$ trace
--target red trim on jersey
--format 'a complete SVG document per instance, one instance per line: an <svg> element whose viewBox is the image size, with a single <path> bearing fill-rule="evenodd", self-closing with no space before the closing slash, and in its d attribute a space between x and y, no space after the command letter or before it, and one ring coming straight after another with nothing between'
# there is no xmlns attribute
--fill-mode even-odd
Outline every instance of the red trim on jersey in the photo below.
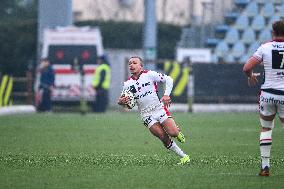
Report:
<svg viewBox="0 0 284 189"><path fill-rule="evenodd" d="M142 73L147 73L149 71L147 70L142 70L139 74L137 78L134 78L132 74L131 78L134 80L138 80L140 77Z"/></svg>
<svg viewBox="0 0 284 189"><path fill-rule="evenodd" d="M284 42L284 38L274 38L276 39L272 39L261 44L264 44L272 42Z"/></svg>
<svg viewBox="0 0 284 189"><path fill-rule="evenodd" d="M155 92L158 92L158 86L157 82L154 82Z"/></svg>
<svg viewBox="0 0 284 189"><path fill-rule="evenodd" d="M168 109L164 106L163 107L165 111L167 116L170 116L170 113Z"/></svg>
<svg viewBox="0 0 284 189"><path fill-rule="evenodd" d="M259 101L258 101L259 113L261 111L260 106L260 98L262 91L260 89L258 96Z"/></svg>
<svg viewBox="0 0 284 189"><path fill-rule="evenodd" d="M256 59L257 61L261 61L261 58L258 57L253 55L252 57Z"/></svg>
<svg viewBox="0 0 284 189"><path fill-rule="evenodd" d="M273 39L272 41L279 42L284 42L284 38L275 38L277 39Z"/></svg>

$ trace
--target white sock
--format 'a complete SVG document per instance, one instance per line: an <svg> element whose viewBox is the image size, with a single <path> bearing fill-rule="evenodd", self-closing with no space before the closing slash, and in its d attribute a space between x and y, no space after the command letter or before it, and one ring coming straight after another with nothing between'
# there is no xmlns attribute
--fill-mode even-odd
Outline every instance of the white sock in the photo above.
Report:
<svg viewBox="0 0 284 189"><path fill-rule="evenodd" d="M186 155L177 145L173 140L172 143L172 144L168 149L172 150L174 152L181 157L187 156Z"/></svg>
<svg viewBox="0 0 284 189"><path fill-rule="evenodd" d="M263 169L267 166L270 167L270 158L269 157L261 156L262 165L262 169ZM267 150L261 149L261 151L265 151ZM261 148L263 148L262 146Z"/></svg>
<svg viewBox="0 0 284 189"><path fill-rule="evenodd" d="M270 152L272 144L272 130L264 132L261 132L260 137L260 152L262 163L262 168L265 168L266 166L270 167Z"/></svg>

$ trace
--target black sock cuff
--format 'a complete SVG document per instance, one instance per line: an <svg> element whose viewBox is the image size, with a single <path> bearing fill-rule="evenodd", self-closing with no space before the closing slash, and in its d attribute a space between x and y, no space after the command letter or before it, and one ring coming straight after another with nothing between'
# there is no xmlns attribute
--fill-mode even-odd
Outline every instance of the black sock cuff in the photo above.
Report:
<svg viewBox="0 0 284 189"><path fill-rule="evenodd" d="M169 145L165 147L168 149L170 149L173 143L173 141L171 140Z"/></svg>

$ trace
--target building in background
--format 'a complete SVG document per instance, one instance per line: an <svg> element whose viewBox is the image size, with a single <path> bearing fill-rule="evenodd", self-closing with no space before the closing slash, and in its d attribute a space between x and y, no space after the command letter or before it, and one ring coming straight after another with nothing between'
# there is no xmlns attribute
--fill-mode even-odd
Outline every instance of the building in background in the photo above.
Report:
<svg viewBox="0 0 284 189"><path fill-rule="evenodd" d="M202 24L204 23L221 22L225 13L232 8L233 3L231 2L234 0L174 0L176 1L168 0L156 0L157 14L157 18L158 22L168 23L176 25L187 25L193 23ZM89 20L102 20L106 21L110 20L117 21L124 21L143 22L144 16L144 0L106 0L102 1L98 0L73 0L73 10L74 20L78 21Z"/></svg>

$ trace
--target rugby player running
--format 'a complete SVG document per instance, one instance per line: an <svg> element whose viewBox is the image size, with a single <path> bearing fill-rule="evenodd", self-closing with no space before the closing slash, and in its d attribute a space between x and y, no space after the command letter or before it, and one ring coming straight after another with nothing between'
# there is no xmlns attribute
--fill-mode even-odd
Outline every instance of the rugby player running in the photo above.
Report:
<svg viewBox="0 0 284 189"><path fill-rule="evenodd" d="M185 154L175 142L171 139L176 137L179 142L183 143L185 142L185 138L176 124L173 118L172 118L168 109L171 103L170 95L173 87L173 82L172 78L164 74L153 71L148 70L144 70L142 58L137 56L129 58L128 67L132 75L128 80L124 82L123 90L128 89L134 94L141 117L144 124L154 136L161 140L165 147L180 156L180 160L179 164L183 165L189 163L190 161L189 155ZM162 98L160 100L157 94L157 83L160 82L165 83L165 90ZM121 95L118 100L118 104L124 106L129 102L129 97Z"/></svg>

